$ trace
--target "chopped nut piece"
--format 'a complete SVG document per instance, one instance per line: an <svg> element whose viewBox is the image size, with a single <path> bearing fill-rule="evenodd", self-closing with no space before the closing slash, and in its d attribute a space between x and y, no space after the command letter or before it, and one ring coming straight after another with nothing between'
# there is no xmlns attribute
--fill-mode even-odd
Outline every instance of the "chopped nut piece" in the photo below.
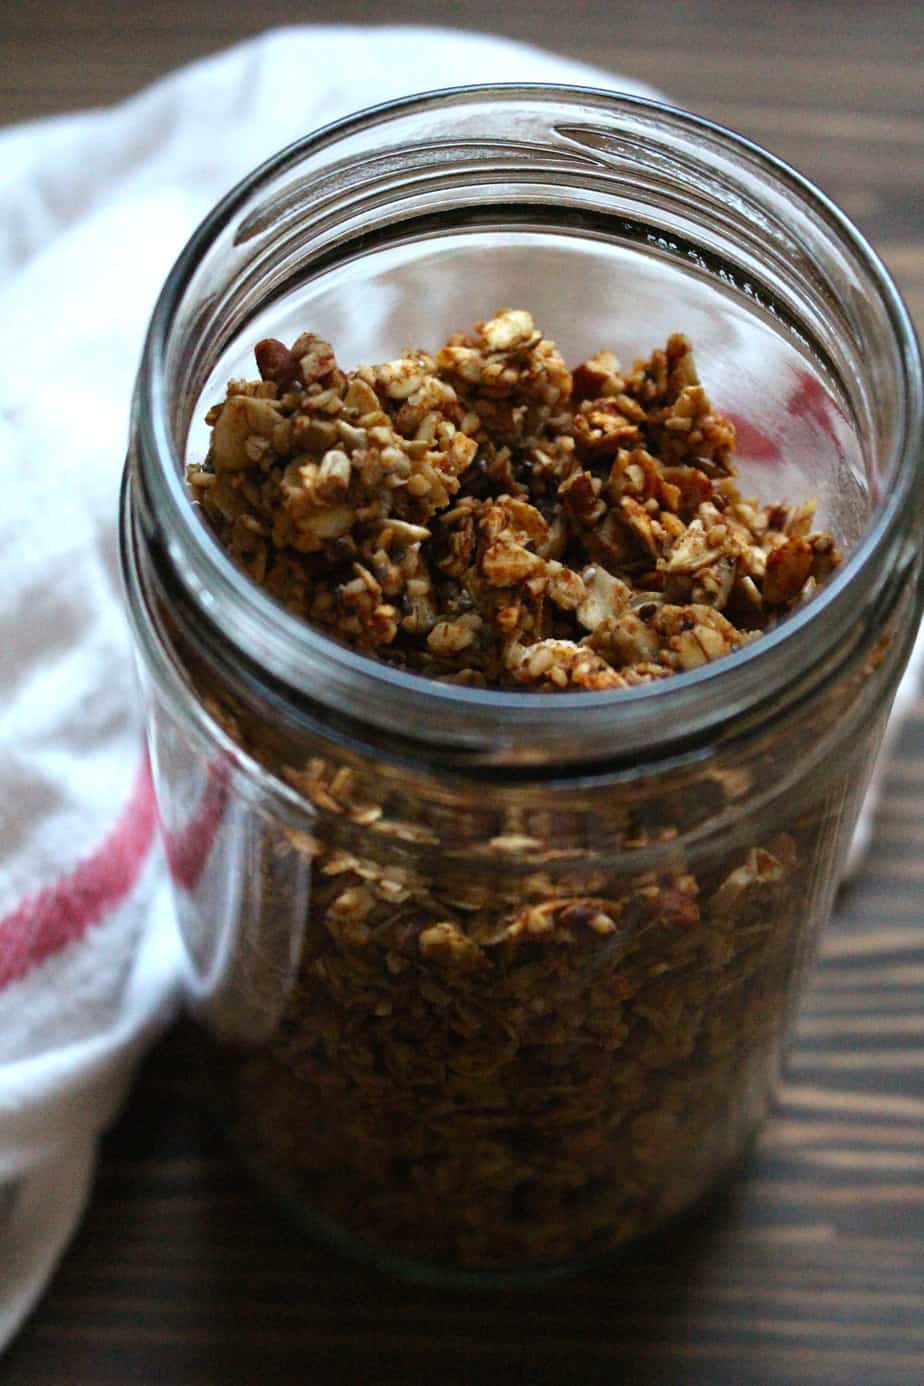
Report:
<svg viewBox="0 0 924 1386"><path fill-rule="evenodd" d="M570 641L548 639L525 647L512 644L508 647L506 661L508 670L516 681L554 689L581 688L597 690L625 687L622 677L592 650Z"/></svg>
<svg viewBox="0 0 924 1386"><path fill-rule="evenodd" d="M617 396L624 391L624 383L617 358L610 351L601 351L577 367L572 375L572 399L574 403L579 403L586 399L591 400Z"/></svg>
<svg viewBox="0 0 924 1386"><path fill-rule="evenodd" d="M779 606L791 600L801 592L812 570L813 552L811 544L804 538L789 539L771 551L767 556L763 587L763 600L771 607Z"/></svg>
<svg viewBox="0 0 924 1386"><path fill-rule="evenodd" d="M305 385L309 386L331 374L336 368L336 359L332 348L329 343L312 333L305 333L300 336L293 345L291 355L298 362L300 373Z"/></svg>
<svg viewBox="0 0 924 1386"><path fill-rule="evenodd" d="M503 310L492 320L484 324L481 330L484 341L489 350L499 352L520 349L528 345L534 345L541 337L536 331L532 316L526 311L507 308Z"/></svg>

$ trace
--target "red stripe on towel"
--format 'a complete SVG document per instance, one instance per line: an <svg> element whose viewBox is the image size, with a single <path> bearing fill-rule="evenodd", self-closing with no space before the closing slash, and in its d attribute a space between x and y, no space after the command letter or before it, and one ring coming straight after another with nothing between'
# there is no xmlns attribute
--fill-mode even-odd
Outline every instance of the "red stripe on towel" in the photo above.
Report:
<svg viewBox="0 0 924 1386"><path fill-rule="evenodd" d="M736 451L753 461L774 461L780 457L778 444L759 428L740 414L729 411L723 411L734 425L736 436Z"/></svg>
<svg viewBox="0 0 924 1386"><path fill-rule="evenodd" d="M834 437L832 422L833 405L830 397L818 379L805 370L797 372L797 385L787 402L787 412L794 417L809 417L823 431Z"/></svg>
<svg viewBox="0 0 924 1386"><path fill-rule="evenodd" d="M154 795L149 763L146 754L138 771L133 791L115 827L92 855L61 880L31 896L0 921L0 989L22 977L31 968L83 936L87 930L123 901L135 884L152 842L156 823Z"/></svg>
<svg viewBox="0 0 924 1386"><path fill-rule="evenodd" d="M190 892L195 890L209 858L227 806L229 773L226 765L219 761L209 766L208 779L196 812L181 831L172 831L161 822L162 837L169 871L172 879L177 886Z"/></svg>

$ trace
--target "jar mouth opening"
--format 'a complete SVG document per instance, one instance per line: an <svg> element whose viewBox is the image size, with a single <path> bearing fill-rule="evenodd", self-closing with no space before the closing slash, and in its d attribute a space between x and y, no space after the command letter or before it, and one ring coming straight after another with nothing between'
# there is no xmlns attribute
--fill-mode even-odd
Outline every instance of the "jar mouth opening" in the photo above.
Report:
<svg viewBox="0 0 924 1386"><path fill-rule="evenodd" d="M471 749L527 762L557 755L574 756L570 743L607 730L629 752L664 740L664 726L682 728L685 737L696 737L753 711L821 665L829 666L833 648L856 621L860 595L883 581L876 557L895 545L903 516L920 489L916 454L922 430L922 367L908 312L877 254L838 208L805 177L746 138L708 120L655 101L583 87L528 84L453 87L382 104L323 127L276 154L235 187L201 224L181 253L160 294L147 335L136 391L133 422L139 480L147 513L161 533L163 551L204 622L217 624L221 638L291 691L293 698L327 706L386 731L394 726L396 706L413 710L415 724L400 727L404 739ZM655 128L707 139L764 170L849 249L885 314L896 348L897 419L889 458L891 483L844 562L812 600L758 640L710 664L637 687L600 692L556 693L498 691L441 683L366 657L325 635L275 601L234 564L196 514L184 483L184 466L170 424L167 380L169 339L198 264L219 235L279 177L330 146L404 116L486 103L572 103L575 112L648 117Z"/></svg>

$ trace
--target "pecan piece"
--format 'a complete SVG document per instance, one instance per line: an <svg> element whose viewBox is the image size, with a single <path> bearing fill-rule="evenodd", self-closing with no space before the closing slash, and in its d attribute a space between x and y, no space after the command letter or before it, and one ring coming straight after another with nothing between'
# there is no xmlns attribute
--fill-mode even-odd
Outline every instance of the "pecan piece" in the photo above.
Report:
<svg viewBox="0 0 924 1386"><path fill-rule="evenodd" d="M268 338L259 342L254 349L255 359L262 379L271 381L281 386L290 385L299 378L299 363L295 356L280 340Z"/></svg>
<svg viewBox="0 0 924 1386"><path fill-rule="evenodd" d="M811 572L814 556L811 543L805 538L794 538L787 541L768 552L762 592L765 603L771 606L781 606L797 597Z"/></svg>
<svg viewBox="0 0 924 1386"><path fill-rule="evenodd" d="M619 400L601 399L582 404L574 419L573 430L579 453L591 460L604 460L614 457L620 449L638 446L643 441L639 424L626 416Z"/></svg>

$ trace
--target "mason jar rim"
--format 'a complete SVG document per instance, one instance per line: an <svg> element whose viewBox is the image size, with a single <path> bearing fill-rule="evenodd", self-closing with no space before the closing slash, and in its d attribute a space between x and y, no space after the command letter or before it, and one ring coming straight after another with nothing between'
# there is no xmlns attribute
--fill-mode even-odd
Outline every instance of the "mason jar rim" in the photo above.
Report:
<svg viewBox="0 0 924 1386"><path fill-rule="evenodd" d="M339 712L363 742L365 730L398 738L414 758L415 749L441 744L464 755L530 764L558 758L583 760L571 746L577 717L592 761L603 753L598 737L610 735L606 759L652 753L657 744L715 736L726 723L760 715L785 688L793 692L813 669L816 683L826 681L839 641L818 639L825 621L845 633L874 572L875 558L896 541L904 513L922 484L914 450L920 447L923 414L921 358L908 313L885 267L862 235L827 196L795 169L748 139L705 118L650 99L581 86L515 83L445 88L380 104L326 125L273 155L235 186L200 224L179 256L160 293L144 345L133 410L135 474L163 538L162 547L204 622L214 622L251 666L268 668L293 696ZM890 485L852 551L815 598L761 638L716 662L641 686L602 692L553 693L493 691L437 682L369 658L329 638L276 602L233 563L196 514L188 496L167 413L167 355L171 329L198 264L216 239L250 201L307 158L351 136L400 118L486 102L568 103L612 117L644 113L668 130L710 139L734 155L746 156L813 211L853 254L882 305L897 349L899 400ZM401 706L413 709L415 722L400 721Z"/></svg>

